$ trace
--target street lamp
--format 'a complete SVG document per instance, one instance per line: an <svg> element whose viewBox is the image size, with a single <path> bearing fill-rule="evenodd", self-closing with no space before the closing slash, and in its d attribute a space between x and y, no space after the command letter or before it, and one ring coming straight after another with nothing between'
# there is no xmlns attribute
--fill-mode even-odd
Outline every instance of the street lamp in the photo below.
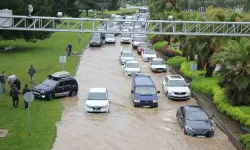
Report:
<svg viewBox="0 0 250 150"><path fill-rule="evenodd" d="M171 15L169 15L168 18L169 21L173 21L173 16ZM171 49L171 35L169 35L169 39L170 37L169 41L170 43L169 42L170 46L170 51ZM174 29L174 26L173 27Z"/></svg>

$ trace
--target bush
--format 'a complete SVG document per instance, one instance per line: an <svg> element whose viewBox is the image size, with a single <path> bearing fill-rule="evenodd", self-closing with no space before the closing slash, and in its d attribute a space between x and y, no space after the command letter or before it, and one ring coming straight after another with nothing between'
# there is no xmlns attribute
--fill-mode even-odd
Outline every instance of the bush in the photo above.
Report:
<svg viewBox="0 0 250 150"><path fill-rule="evenodd" d="M244 134L246 135L241 135L240 138L240 142L245 146L247 150L250 150L250 134Z"/></svg>
<svg viewBox="0 0 250 150"><path fill-rule="evenodd" d="M156 42L158 43L154 44L153 48L157 50L161 50L165 45L168 45L168 42L164 41L160 42Z"/></svg>
<svg viewBox="0 0 250 150"><path fill-rule="evenodd" d="M190 86L193 91L197 91L202 93L205 94L213 95L213 89L217 88L219 87L217 83L218 83L219 80L216 78L207 78L203 76L199 76L201 77L196 77L192 82Z"/></svg>
<svg viewBox="0 0 250 150"><path fill-rule="evenodd" d="M171 66L178 67L180 67L182 63L186 61L186 58L181 56L175 56L175 57L168 59L167 64Z"/></svg>
<svg viewBox="0 0 250 150"><path fill-rule="evenodd" d="M180 70L181 74L189 78L192 78L193 74L193 72L190 68L190 64L193 63L195 63L195 61L187 61L183 63L182 62ZM194 72L194 77L197 77L205 74L207 72L204 70L198 70Z"/></svg>
<svg viewBox="0 0 250 150"><path fill-rule="evenodd" d="M153 36L151 41L152 41L153 44L160 42L165 41L165 36L161 35L156 35L154 36Z"/></svg>

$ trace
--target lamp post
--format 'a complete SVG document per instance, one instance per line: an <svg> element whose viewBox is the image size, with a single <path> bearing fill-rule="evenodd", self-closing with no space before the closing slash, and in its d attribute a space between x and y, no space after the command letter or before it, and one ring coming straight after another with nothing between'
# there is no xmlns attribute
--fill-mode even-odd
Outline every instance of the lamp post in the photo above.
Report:
<svg viewBox="0 0 250 150"><path fill-rule="evenodd" d="M171 15L169 15L168 18L169 21L173 21L173 16ZM170 37L169 41L170 49L171 51L171 35L168 37ZM174 28L174 27L173 26L173 28Z"/></svg>

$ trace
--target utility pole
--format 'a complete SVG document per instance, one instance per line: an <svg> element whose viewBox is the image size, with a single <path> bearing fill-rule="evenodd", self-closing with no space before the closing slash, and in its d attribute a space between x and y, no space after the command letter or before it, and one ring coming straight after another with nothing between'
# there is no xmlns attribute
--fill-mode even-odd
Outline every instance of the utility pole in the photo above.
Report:
<svg viewBox="0 0 250 150"><path fill-rule="evenodd" d="M188 0L188 12L190 16L190 0Z"/></svg>

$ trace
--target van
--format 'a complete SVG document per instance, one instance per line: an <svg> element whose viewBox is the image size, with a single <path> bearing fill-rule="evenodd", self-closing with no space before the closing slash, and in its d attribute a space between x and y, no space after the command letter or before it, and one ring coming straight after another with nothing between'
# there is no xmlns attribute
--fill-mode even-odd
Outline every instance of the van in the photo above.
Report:
<svg viewBox="0 0 250 150"><path fill-rule="evenodd" d="M161 92L160 91L156 91L156 88L150 76L146 75L136 75L133 77L131 93L132 99L135 108L136 107L158 107L158 98L157 94Z"/></svg>

